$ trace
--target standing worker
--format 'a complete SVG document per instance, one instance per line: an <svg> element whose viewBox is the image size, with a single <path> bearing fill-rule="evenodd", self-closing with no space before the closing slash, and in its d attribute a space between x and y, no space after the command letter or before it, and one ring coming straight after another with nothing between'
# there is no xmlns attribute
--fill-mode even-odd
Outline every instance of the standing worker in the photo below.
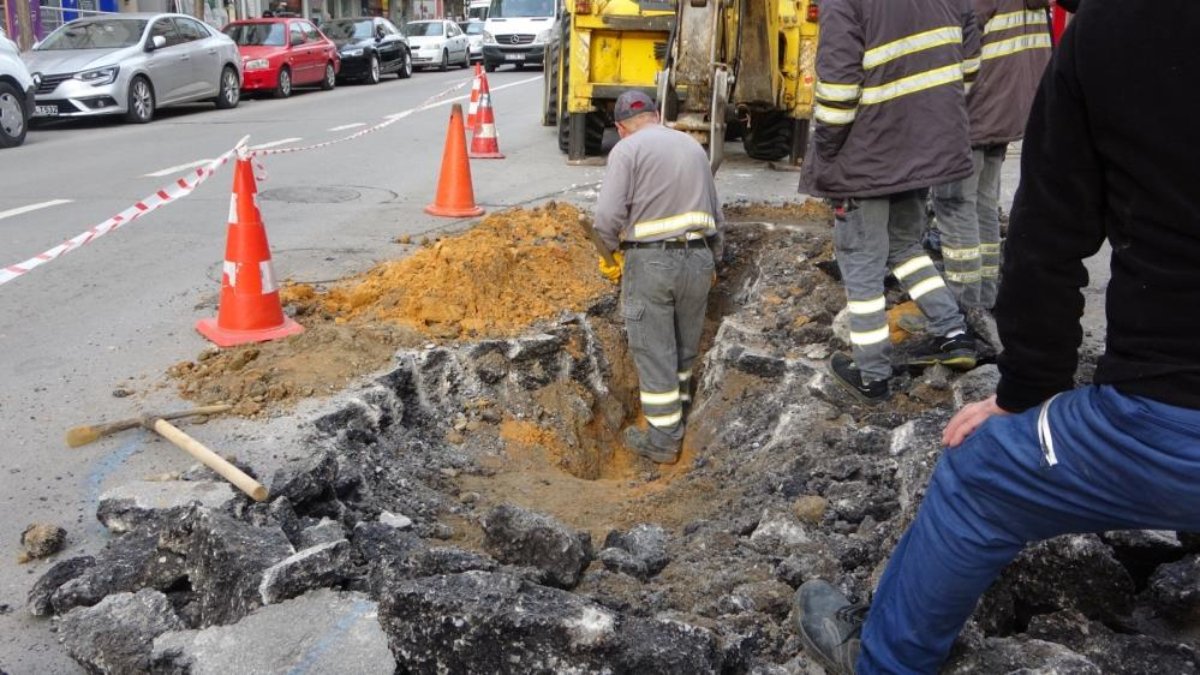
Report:
<svg viewBox="0 0 1200 675"><path fill-rule="evenodd" d="M836 218L834 233L835 254L847 290L853 358L836 353L828 364L831 375L860 399L873 404L887 398L892 370L884 291L888 267L927 317L931 338L914 350L911 365L943 364L968 370L976 364L976 350L954 298L919 241L925 224L924 196L928 187L968 176L972 172L964 85L978 73L978 29L968 0L839 0L821 5L813 145L804 164L800 190L834 200Z"/></svg>
<svg viewBox="0 0 1200 675"><path fill-rule="evenodd" d="M942 434L946 445L914 522L893 551L868 611L853 611L838 589L820 580L807 581L796 594L797 616L809 652L843 672L936 673L984 591L1027 543L1065 534L1129 530L1200 531L1200 315L1192 311L1200 294L1200 127L1193 122L1200 95L1184 83L1200 81L1200 54L1190 41L1200 16L1196 0L1162 0L1152 3L1085 1L1067 29L1036 95L1023 149L1021 179L1014 204L995 318L1005 345L995 397L963 407ZM1091 386L1073 389L1088 273L1083 261L1096 253L1107 238L1112 247L1106 298L1107 340Z"/></svg>
<svg viewBox="0 0 1200 675"><path fill-rule="evenodd" d="M1052 46L1046 15L1049 0L974 0L977 21L982 27L980 72L967 95L972 153L973 173L964 179L937 186L933 191L933 204L940 231L946 281L964 311L989 310L995 305L998 280L1000 249L999 199L1001 171L1008 143L1021 139L1038 83L1049 61Z"/></svg>
<svg viewBox="0 0 1200 675"><path fill-rule="evenodd" d="M626 445L637 454L659 463L677 462L684 432L684 406L690 404L691 370L698 353L709 291L715 280L715 261L721 259L723 217L705 150L688 135L661 125L654 101L641 91L631 90L620 94L613 113L621 140L611 151L596 210L595 229L617 262L614 267L600 259L600 270L609 280L622 283L622 310L630 348L638 371L641 408L648 424L646 431L632 425L624 431Z"/></svg>

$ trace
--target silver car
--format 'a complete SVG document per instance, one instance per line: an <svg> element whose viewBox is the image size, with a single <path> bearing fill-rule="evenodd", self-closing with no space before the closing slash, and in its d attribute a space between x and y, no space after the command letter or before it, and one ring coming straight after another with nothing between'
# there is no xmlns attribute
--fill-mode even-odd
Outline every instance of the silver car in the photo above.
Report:
<svg viewBox="0 0 1200 675"><path fill-rule="evenodd" d="M35 118L78 117L102 115L123 115L128 122L145 123L153 119L156 109L168 105L205 100L214 101L218 109L235 108L240 100L241 60L237 46L231 39L194 18L178 14L113 14L94 16L65 23L23 56L32 72L40 75L34 110Z"/></svg>

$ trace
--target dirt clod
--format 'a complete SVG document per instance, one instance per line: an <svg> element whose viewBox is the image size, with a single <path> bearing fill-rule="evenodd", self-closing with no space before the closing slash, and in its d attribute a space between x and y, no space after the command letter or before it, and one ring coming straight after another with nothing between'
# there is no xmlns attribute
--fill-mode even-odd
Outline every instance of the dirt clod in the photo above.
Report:
<svg viewBox="0 0 1200 675"><path fill-rule="evenodd" d="M65 545L67 533L62 527L52 524L36 523L28 526L21 535L21 543L24 550L18 554L18 563L24 563L34 559L44 558L59 552Z"/></svg>

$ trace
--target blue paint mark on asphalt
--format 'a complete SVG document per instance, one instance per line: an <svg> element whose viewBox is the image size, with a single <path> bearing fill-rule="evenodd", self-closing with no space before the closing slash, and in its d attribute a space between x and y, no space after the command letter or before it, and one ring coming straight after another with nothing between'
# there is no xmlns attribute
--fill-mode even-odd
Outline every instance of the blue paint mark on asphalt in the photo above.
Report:
<svg viewBox="0 0 1200 675"><path fill-rule="evenodd" d="M139 448L143 440L135 437L96 462L87 476L86 485L89 499L93 507L98 506L101 490L106 479L131 457ZM95 525L97 532L108 532L98 521Z"/></svg>
<svg viewBox="0 0 1200 675"><path fill-rule="evenodd" d="M353 605L351 609L334 625L332 629L304 654L299 663L290 670L288 675L305 675L329 649L342 639L352 626L367 614L371 607L372 603L365 600L358 600Z"/></svg>

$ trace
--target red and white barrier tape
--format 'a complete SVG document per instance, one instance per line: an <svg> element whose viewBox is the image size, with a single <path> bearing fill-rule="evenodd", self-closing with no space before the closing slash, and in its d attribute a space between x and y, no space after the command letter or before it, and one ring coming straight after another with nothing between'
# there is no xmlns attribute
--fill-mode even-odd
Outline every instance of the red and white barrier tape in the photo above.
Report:
<svg viewBox="0 0 1200 675"><path fill-rule="evenodd" d="M21 276L30 271L121 227L167 204L186 196L228 162L235 154L243 153L254 158L265 155L284 154L317 149L355 139L386 127L412 114L426 109L469 84L469 79L439 92L416 107L388 117L381 123L345 137L317 144L292 148L268 149L253 151L245 150L245 137L234 148L172 183L161 188L120 213L51 249L22 262L0 268L0 286ZM265 167L256 162L258 168L265 180Z"/></svg>

